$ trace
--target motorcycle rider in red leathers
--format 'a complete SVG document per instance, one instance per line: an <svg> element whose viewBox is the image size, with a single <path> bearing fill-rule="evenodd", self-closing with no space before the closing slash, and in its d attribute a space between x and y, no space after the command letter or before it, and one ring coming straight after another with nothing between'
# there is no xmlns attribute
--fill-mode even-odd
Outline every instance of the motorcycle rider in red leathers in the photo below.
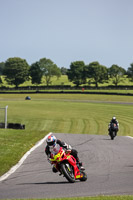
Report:
<svg viewBox="0 0 133 200"><path fill-rule="evenodd" d="M45 150L46 155L47 155L49 161L49 158L51 158L51 154L54 150L54 153L58 153L58 152L60 148L61 147L68 152L70 152L71 155L75 158L77 162L77 166L81 169L84 169L84 167L83 167L81 162L79 162L79 159L77 154L78 154L77 150L73 149L72 148L71 146L62 141L58 139L53 135L50 135L46 140L47 144ZM54 165L52 169L55 174L57 171L57 169L55 167Z"/></svg>

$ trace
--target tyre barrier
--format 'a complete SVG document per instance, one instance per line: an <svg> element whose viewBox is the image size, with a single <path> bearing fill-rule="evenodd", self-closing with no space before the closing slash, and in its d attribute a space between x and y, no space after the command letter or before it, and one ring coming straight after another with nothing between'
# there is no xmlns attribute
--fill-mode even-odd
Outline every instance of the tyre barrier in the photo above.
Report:
<svg viewBox="0 0 133 200"><path fill-rule="evenodd" d="M19 123L8 123L7 126L8 129L25 129L25 125L23 125ZM0 128L5 128L5 123L0 123Z"/></svg>

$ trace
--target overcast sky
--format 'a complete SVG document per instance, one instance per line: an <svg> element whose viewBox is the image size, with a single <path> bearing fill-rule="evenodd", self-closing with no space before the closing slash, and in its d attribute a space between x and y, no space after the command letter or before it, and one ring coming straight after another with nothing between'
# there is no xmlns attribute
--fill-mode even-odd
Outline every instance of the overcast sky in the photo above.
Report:
<svg viewBox="0 0 133 200"><path fill-rule="evenodd" d="M126 69L133 63L133 0L0 0L0 62L4 62L11 57L19 57L25 59L30 64L35 62L44 57L51 59L59 67L64 67L69 68L71 63L75 61L84 61L85 64L89 64L90 62L97 61L102 65L110 68L113 63Z"/></svg>

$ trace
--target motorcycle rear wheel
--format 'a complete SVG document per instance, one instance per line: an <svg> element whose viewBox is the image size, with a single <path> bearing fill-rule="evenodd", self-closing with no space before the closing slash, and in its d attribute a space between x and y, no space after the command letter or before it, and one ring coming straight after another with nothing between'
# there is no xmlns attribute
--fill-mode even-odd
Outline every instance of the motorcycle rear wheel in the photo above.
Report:
<svg viewBox="0 0 133 200"><path fill-rule="evenodd" d="M61 169L65 177L70 183L74 183L75 181L75 179L72 167L69 163L62 163L61 165Z"/></svg>

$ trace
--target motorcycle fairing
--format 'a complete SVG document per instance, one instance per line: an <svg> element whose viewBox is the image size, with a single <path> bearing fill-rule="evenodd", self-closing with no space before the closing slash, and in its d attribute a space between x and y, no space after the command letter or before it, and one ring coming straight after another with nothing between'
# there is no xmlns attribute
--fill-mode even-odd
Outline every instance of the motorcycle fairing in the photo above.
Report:
<svg viewBox="0 0 133 200"><path fill-rule="evenodd" d="M59 151L56 155L52 155L51 162L57 162L55 166L56 166L57 170L58 168L59 170L58 163L65 162L67 159L68 164L69 162L72 167L73 165L74 171L74 175L75 179L79 179L83 177L83 175L84 174L80 173L80 171L76 164L76 159L70 154L66 154L66 152L64 156L64 152L66 151L64 151L62 147L61 147Z"/></svg>

